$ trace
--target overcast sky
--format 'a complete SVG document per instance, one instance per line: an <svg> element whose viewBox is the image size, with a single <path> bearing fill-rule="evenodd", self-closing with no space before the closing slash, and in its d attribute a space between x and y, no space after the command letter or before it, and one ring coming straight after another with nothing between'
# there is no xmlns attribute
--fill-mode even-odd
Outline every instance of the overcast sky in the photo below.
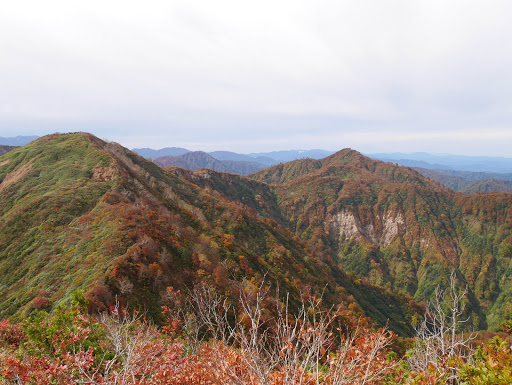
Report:
<svg viewBox="0 0 512 385"><path fill-rule="evenodd" d="M189 0L4 1L0 8L0 136L39 135L56 132L88 131L131 148L176 146L196 150L228 150L240 152L320 148L334 151L348 146L364 152L419 151L512 157L512 1L433 0L336 0L332 1L276 0Z"/></svg>

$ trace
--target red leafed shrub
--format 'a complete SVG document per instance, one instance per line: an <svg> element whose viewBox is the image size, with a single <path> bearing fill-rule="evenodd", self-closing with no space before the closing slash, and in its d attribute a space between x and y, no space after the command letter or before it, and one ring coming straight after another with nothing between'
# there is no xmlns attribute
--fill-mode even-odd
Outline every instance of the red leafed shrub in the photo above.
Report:
<svg viewBox="0 0 512 385"><path fill-rule="evenodd" d="M40 297L38 297L34 299L32 303L32 307L37 310L40 310L45 308L49 305L50 301L46 298Z"/></svg>
<svg viewBox="0 0 512 385"><path fill-rule="evenodd" d="M22 341L26 337L22 330L20 326L16 324L11 324L8 320L0 321L0 345L4 344L10 346L18 347Z"/></svg>

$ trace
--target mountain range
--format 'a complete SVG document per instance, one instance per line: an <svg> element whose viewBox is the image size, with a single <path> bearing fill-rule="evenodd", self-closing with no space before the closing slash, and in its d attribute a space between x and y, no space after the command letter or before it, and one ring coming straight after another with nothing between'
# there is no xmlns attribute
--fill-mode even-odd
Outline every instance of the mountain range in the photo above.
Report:
<svg viewBox="0 0 512 385"><path fill-rule="evenodd" d="M244 154L227 151L214 151L209 153L210 155L219 160L254 161L267 165L272 165L277 163L284 162L306 157L316 159L331 155L333 151L329 151L318 149L312 150L290 150ZM183 155L191 151L184 148L172 147L168 147L157 150L155 150L148 148L134 148L133 151L147 158L155 158L163 156L178 156Z"/></svg>
<svg viewBox="0 0 512 385"><path fill-rule="evenodd" d="M435 180L452 189L466 193L499 191L512 192L511 172L506 173L494 171L512 171L512 160L507 158L479 157L474 157L451 155L434 155L426 153L414 153L410 154L398 153L385 154L368 154L370 158L394 163L413 168L423 175ZM246 175L279 163L305 158L319 159L331 155L332 152L321 150L312 150L304 151L300 150L280 151L261 153L242 154L226 151L216 151L208 153L198 151L194 152L181 148L172 147L159 150L154 150L146 148L133 150L141 155L152 160L162 167L176 166L194 170L201 168L207 168L220 171Z"/></svg>
<svg viewBox="0 0 512 385"><path fill-rule="evenodd" d="M205 152L195 151L197 152L189 152L180 156L163 156L153 159L153 162L162 167L175 166L185 168L191 170L196 170L202 168L207 168L212 170L232 173L246 175L267 167L266 165L254 161L234 160L220 160Z"/></svg>
<svg viewBox="0 0 512 385"><path fill-rule="evenodd" d="M132 150L140 155L152 160L159 165L164 167L169 166L177 166L193 170L201 168L208 168L217 171L222 171L245 175L249 174L272 165L279 163L306 157L317 159L331 154L332 152L321 150L292 150L261 153L242 154L226 151L215 151L208 153L200 151L190 151L183 148L170 147L157 150L146 148L136 148Z"/></svg>
<svg viewBox="0 0 512 385"><path fill-rule="evenodd" d="M397 164L410 167L419 167L429 169L453 170L477 172L506 173L512 173L512 158L481 156L467 156L448 154L431 154L423 152L415 153L382 153L366 154L371 158L384 161L397 163Z"/></svg>
<svg viewBox="0 0 512 385"><path fill-rule="evenodd" d="M37 136L18 136L14 137L0 137L0 145L15 146L22 146L29 143L34 140L35 140L39 137Z"/></svg>
<svg viewBox="0 0 512 385"><path fill-rule="evenodd" d="M258 285L264 277L295 298L304 290L324 294L326 306L341 304L382 325L389 321L390 329L408 336L421 313L421 304L430 300L436 287L448 285L451 272L455 271L459 287L468 287L466 315L476 329L494 329L512 313L512 193L465 194L451 190L409 168L368 158L354 150L344 149L322 159L301 159L275 165L246 176L204 169L190 170L174 166L164 169L115 143L107 143L89 134L74 133L43 137L23 147L17 148L0 157L0 316L22 317L39 308L53 309L59 304L65 304L76 289L85 290L92 312L104 308L118 298L158 319L161 300L166 287L186 288L205 280L226 294L236 297L236 288L230 283L246 277Z"/></svg>
<svg viewBox="0 0 512 385"><path fill-rule="evenodd" d="M506 180L500 174L512 173L512 158L481 156L465 156L449 154L432 154L424 152L414 153L368 153L367 156L373 159L391 162L410 167L416 167L434 170L480 172L498 174L493 177L480 179L489 179ZM318 149L311 150L288 150L243 154L227 151L215 151L207 153L218 160L229 160L261 163L262 165L269 166L284 162L305 158L321 159L330 155L334 152ZM157 158L163 156L180 156L192 151L179 147L168 147L156 150L149 148L134 148L133 151L146 158ZM0 145L17 146L22 146L38 138L38 136L17 136L15 137L0 137Z"/></svg>
<svg viewBox="0 0 512 385"><path fill-rule="evenodd" d="M456 191L460 191L465 193L482 192L502 191L507 192L512 192L512 173L504 174L506 173L477 172L434 169L426 169L418 167L412 167L417 171L423 175L443 184L443 185Z"/></svg>

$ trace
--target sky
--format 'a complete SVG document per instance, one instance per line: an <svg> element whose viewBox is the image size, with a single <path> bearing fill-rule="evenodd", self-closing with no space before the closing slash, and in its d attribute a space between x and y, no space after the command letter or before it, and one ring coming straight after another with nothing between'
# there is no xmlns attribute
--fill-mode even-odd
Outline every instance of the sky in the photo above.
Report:
<svg viewBox="0 0 512 385"><path fill-rule="evenodd" d="M161 0L86 0L4 1L0 9L0 136L41 135L57 132L86 131L129 147L183 147L193 150L226 150L244 153L277 150L321 148L332 151L348 147L364 152L412 152L416 151L512 157L512 1L435 0L270 0Z"/></svg>

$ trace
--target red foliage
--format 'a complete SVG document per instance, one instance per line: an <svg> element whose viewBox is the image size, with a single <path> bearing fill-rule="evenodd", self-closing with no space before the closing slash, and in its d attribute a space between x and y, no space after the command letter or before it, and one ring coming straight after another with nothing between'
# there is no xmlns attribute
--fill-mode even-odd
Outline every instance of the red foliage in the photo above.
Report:
<svg viewBox="0 0 512 385"><path fill-rule="evenodd" d="M8 320L0 321L0 344L6 344L17 348L25 337L25 335L22 330L20 326L16 324L11 324Z"/></svg>
<svg viewBox="0 0 512 385"><path fill-rule="evenodd" d="M40 297L38 297L34 299L32 303L32 307L37 310L39 310L43 309L49 305L50 301L46 298Z"/></svg>

